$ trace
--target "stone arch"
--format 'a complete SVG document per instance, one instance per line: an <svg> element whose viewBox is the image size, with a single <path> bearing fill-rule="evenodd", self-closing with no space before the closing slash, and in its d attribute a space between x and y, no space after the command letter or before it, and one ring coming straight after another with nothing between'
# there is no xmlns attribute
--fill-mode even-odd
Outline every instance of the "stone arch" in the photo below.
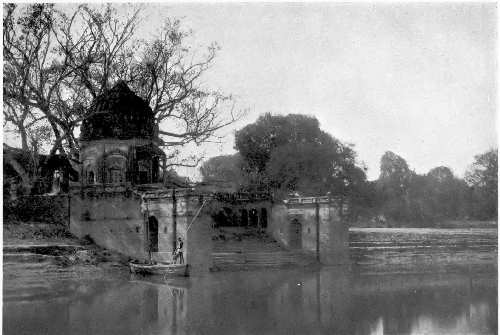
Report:
<svg viewBox="0 0 500 335"><path fill-rule="evenodd" d="M158 239L159 227L157 218L154 216L150 216L148 219L148 241L149 251L152 252L158 252L159 248L158 247Z"/></svg>
<svg viewBox="0 0 500 335"><path fill-rule="evenodd" d="M290 223L289 228L289 247L293 249L301 249L302 247L302 225L298 218L293 218Z"/></svg>
<svg viewBox="0 0 500 335"><path fill-rule="evenodd" d="M97 178L96 169L97 171L96 161L93 159L85 159L83 163L83 176L84 183L91 185L96 183L97 182Z"/></svg>
<svg viewBox="0 0 500 335"><path fill-rule="evenodd" d="M147 159L137 160L137 180L138 184L147 184L151 182L151 178L150 174L151 168L151 160Z"/></svg>
<svg viewBox="0 0 500 335"><path fill-rule="evenodd" d="M225 227L234 225L233 214L234 216L232 209L226 206L222 207L222 206L217 209L218 210L213 213L212 214L212 218L214 221L214 226L217 227Z"/></svg>
<svg viewBox="0 0 500 335"><path fill-rule="evenodd" d="M249 212L249 223L248 221L249 226L256 227L259 225L259 214L256 208L251 208Z"/></svg>
<svg viewBox="0 0 500 335"><path fill-rule="evenodd" d="M239 210L241 214L240 226L247 226L249 222L248 211L246 208L243 208Z"/></svg>
<svg viewBox="0 0 500 335"><path fill-rule="evenodd" d="M105 156L105 179L106 183L118 184L126 181L126 173L127 159L125 153L116 150L109 153Z"/></svg>
<svg viewBox="0 0 500 335"><path fill-rule="evenodd" d="M87 177L87 184L95 184L95 175L94 171L90 170L89 172L88 170Z"/></svg>
<svg viewBox="0 0 500 335"><path fill-rule="evenodd" d="M260 224L261 228L267 228L268 218L268 213L267 208L263 207L262 207L260 211Z"/></svg>

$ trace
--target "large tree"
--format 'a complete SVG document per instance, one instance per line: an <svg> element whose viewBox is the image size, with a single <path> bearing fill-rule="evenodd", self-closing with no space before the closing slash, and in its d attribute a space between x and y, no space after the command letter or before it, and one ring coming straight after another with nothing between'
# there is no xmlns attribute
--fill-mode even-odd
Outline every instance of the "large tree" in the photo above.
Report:
<svg viewBox="0 0 500 335"><path fill-rule="evenodd" d="M276 148L283 145L303 142L304 143L310 143L319 142L322 135L317 119L306 115L296 114L291 114L286 116L276 115L267 113L259 117L257 121L244 127L236 133L235 140L235 147L249 164L249 168L259 171L264 171L269 160L270 160L272 151Z"/></svg>
<svg viewBox="0 0 500 335"><path fill-rule="evenodd" d="M211 89L202 84L202 76L214 61L218 47L214 44L209 45L204 55L194 52L186 42L189 35L181 26L179 20L167 20L154 37L139 40L135 36L136 28L142 22L140 9L134 9L127 15L120 15L114 5L77 5L63 9L51 4L39 4L27 5L5 4L3 21L4 89L4 119L19 132L24 148L29 140L28 133L41 122L47 123L54 140L50 151L51 155L58 153L69 158L77 155L79 148L76 133L94 98L108 89L119 80L124 80L140 96L147 101L155 114L158 138L172 158L178 156L179 148L188 143L198 144L217 139L217 131L241 117L241 112L235 110L232 98L219 91ZM198 163L199 157L191 157L190 161L178 162L191 165Z"/></svg>
<svg viewBox="0 0 500 335"><path fill-rule="evenodd" d="M428 174L425 176L426 180L425 184L426 188L425 200L427 201L428 216L431 216L434 220L455 219L464 218L467 214L467 205L466 201L467 187L464 181L455 177L452 171L448 167L440 166L430 170Z"/></svg>
<svg viewBox="0 0 500 335"><path fill-rule="evenodd" d="M200 167L200 172L204 182L215 184L231 184L235 190L239 188L246 182L243 171L243 163L241 154L237 153L232 155L224 155L212 157L203 163Z"/></svg>
<svg viewBox="0 0 500 335"><path fill-rule="evenodd" d="M350 196L357 184L365 182L366 178L363 170L356 166L354 150L320 129L318 120L311 116L291 114L286 116L263 114L255 123L248 125L236 133L235 146L244 159L248 172L254 175L249 182L271 186L279 194L284 195L290 192L297 192L309 195L320 195L329 192L335 195Z"/></svg>
<svg viewBox="0 0 500 335"><path fill-rule="evenodd" d="M410 183L415 174L410 170L407 163L404 158L390 151L386 151L381 159L380 166L380 175L377 184L378 191L382 201L382 210L385 215L392 219L399 221L408 220L410 216L409 212L410 210Z"/></svg>

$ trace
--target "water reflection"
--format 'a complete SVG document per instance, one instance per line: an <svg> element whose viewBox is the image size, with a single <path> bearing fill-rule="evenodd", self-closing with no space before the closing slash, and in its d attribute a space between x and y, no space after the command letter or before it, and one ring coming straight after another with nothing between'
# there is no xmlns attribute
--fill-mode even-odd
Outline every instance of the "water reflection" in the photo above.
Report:
<svg viewBox="0 0 500 335"><path fill-rule="evenodd" d="M4 282L4 300L3 329L5 334L225 334L475 334L497 334L497 299L496 274L378 275L360 275L341 268L326 268L319 271L304 272L295 270L219 273L197 278L182 279L166 282L160 279L153 280L121 274L110 280L87 281L51 279L50 284L56 293L52 296L28 294L35 291L36 281L25 282L8 278ZM35 285L31 291L26 285Z"/></svg>

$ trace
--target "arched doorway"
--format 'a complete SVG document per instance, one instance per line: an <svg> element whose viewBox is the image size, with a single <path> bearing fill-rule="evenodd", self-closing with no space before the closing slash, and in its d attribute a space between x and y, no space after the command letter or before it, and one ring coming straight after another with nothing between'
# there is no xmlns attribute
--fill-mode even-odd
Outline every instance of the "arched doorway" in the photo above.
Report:
<svg viewBox="0 0 500 335"><path fill-rule="evenodd" d="M261 208L261 216L260 220L261 228L267 228L267 209L265 208Z"/></svg>
<svg viewBox="0 0 500 335"><path fill-rule="evenodd" d="M259 218L258 217L258 213L257 209L253 208L249 211L249 226L253 227L257 227L258 225Z"/></svg>
<svg viewBox="0 0 500 335"><path fill-rule="evenodd" d="M92 185L90 184L95 184L95 178L94 173L93 171L89 171L88 173L87 184Z"/></svg>
<svg viewBox="0 0 500 335"><path fill-rule="evenodd" d="M297 220L296 218L291 221L290 226L290 238L289 240L290 242L289 247L293 249L301 249L302 247L302 226L298 219Z"/></svg>
<svg viewBox="0 0 500 335"><path fill-rule="evenodd" d="M235 221L233 218L234 214L231 208L227 207L224 207L220 209L216 213L212 215L212 219L214 220L214 227L225 227L232 226L236 225Z"/></svg>
<svg viewBox="0 0 500 335"><path fill-rule="evenodd" d="M149 246L149 251L152 252L158 252L158 222L156 218L157 217L151 216L148 221L148 230L149 234L148 238Z"/></svg>
<svg viewBox="0 0 500 335"><path fill-rule="evenodd" d="M241 209L241 215L240 226L247 226L248 224L248 211L245 209Z"/></svg>

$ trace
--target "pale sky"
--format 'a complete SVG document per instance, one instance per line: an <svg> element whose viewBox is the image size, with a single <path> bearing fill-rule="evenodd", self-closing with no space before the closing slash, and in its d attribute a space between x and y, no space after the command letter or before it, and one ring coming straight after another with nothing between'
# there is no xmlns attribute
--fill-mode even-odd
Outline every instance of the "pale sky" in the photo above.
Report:
<svg viewBox="0 0 500 335"><path fill-rule="evenodd" d="M316 116L324 130L343 141L354 144L360 161L367 163L369 180L378 178L380 158L388 149L402 156L415 171L422 174L439 165L449 166L460 177L473 160L473 156L496 146L496 105L497 101L496 66L497 13L495 3L392 4L386 3L372 4L368 3L250 4L200 4L155 4L146 6L147 25L142 27L144 35L156 27L162 16L180 17L185 26L194 30L194 45L206 45L215 40L222 48L213 67L204 79L210 85L236 95L240 107L250 109L245 119L227 131L228 135L223 146L212 144L205 147L208 156L232 153L234 142L233 132L265 112L280 114L302 113Z"/></svg>
<svg viewBox="0 0 500 335"><path fill-rule="evenodd" d="M140 27L140 36L146 37L159 27L164 17L181 18L184 27L192 29L194 49L217 41L221 48L214 65L202 80L209 86L236 95L239 108L249 108L247 116L237 124L223 131L227 136L223 145L209 144L195 150L205 151L208 157L234 152L234 131L256 120L259 115L266 112L278 114L299 113L314 115L320 120L321 128L342 141L354 144L360 162L367 164L369 180L378 178L380 158L388 149L402 156L417 173L425 173L435 166L448 165L460 178L473 160L473 156L497 146L496 123L497 86L496 81L497 16L495 3L455 3L429 4L407 3L358 3L353 4L331 3L286 3L264 4L210 3L194 4L182 3L144 4L146 20ZM186 175L196 175L195 170L180 168L179 173Z"/></svg>

